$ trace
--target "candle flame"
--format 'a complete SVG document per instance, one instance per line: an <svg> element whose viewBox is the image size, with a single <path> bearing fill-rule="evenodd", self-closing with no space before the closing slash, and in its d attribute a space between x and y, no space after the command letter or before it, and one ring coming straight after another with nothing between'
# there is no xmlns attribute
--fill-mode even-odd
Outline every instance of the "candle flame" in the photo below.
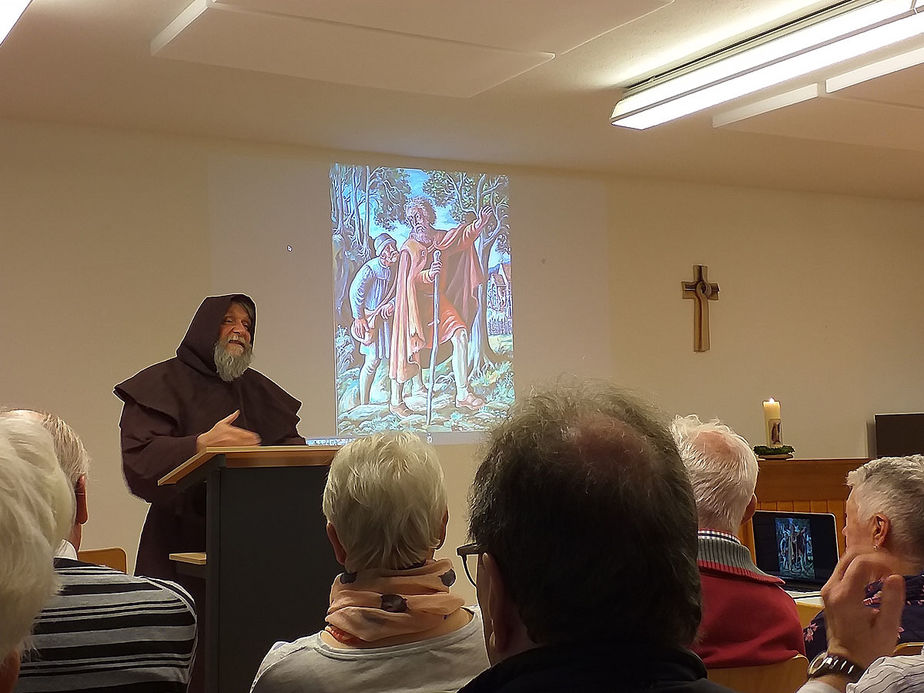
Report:
<svg viewBox="0 0 924 693"><path fill-rule="evenodd" d="M775 401L771 396L768 401L768 403L775 403Z"/></svg>

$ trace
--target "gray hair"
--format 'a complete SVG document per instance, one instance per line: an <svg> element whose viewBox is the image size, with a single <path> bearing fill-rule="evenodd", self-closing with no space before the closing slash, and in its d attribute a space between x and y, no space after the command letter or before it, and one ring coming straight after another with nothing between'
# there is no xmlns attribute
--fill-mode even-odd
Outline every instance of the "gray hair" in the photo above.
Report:
<svg viewBox="0 0 924 693"><path fill-rule="evenodd" d="M57 462L52 439L39 422L25 415L0 418L0 558L0 660L19 649L28 637L33 619L57 589L58 584L53 564L55 549L69 533L73 524L75 511L74 493Z"/></svg>
<svg viewBox="0 0 924 693"><path fill-rule="evenodd" d="M333 526L347 553L346 571L351 572L370 568L401 569L423 562L441 542L444 517L448 508L443 474L433 447L408 432L388 432L354 440L342 448L333 459L323 495L322 508L327 519Z"/></svg>
<svg viewBox="0 0 924 693"><path fill-rule="evenodd" d="M924 477L924 456L917 454L904 457L887 457L875 459L848 473L847 484L852 490L852 495L857 505L857 512L860 520L865 521L879 512L890 520L890 542L895 553L914 559L919 565L924 564Z"/></svg>
<svg viewBox="0 0 924 693"><path fill-rule="evenodd" d="M436 221L436 213L430 200L427 197L417 196L408 201L405 208L405 219L409 219L413 210L417 209L424 213L428 221L432 226Z"/></svg>
<svg viewBox="0 0 924 693"><path fill-rule="evenodd" d="M672 422L670 429L690 478L696 502L699 525L701 529L713 529L734 534L740 525L749 502L755 491L758 473L758 461L748 442L716 419L703 424L695 414L684 417L676 416Z"/></svg>
<svg viewBox="0 0 924 693"><path fill-rule="evenodd" d="M90 456L82 441L75 431L62 419L56 415L46 411L29 409L16 409L0 412L0 419L22 415L32 417L39 422L51 436L54 444L55 452L59 464L73 487L80 478L89 474Z"/></svg>
<svg viewBox="0 0 924 693"><path fill-rule="evenodd" d="M694 638L701 616L700 581L696 563L697 547L695 505L691 487L675 445L659 413L647 404L607 383L561 383L549 389L535 391L514 405L503 422L491 433L489 447L472 483L469 534L495 560L509 594L532 641L541 644L600 638L617 643L648 643L671 647L688 646ZM583 615L577 631L574 614Z"/></svg>

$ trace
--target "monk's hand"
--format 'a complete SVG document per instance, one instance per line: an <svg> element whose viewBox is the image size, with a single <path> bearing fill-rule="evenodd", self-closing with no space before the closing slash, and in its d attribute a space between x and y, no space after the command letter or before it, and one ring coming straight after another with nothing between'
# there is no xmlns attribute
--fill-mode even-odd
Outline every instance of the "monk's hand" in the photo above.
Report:
<svg viewBox="0 0 924 693"><path fill-rule="evenodd" d="M208 431L197 436L197 452L201 452L208 447L222 447L259 445L261 441L260 436L253 432L233 425L234 421L238 418L240 411L236 410L230 415L220 420Z"/></svg>
<svg viewBox="0 0 924 693"><path fill-rule="evenodd" d="M839 655L864 667L868 667L875 659L892 654L897 641L901 616L905 599L904 579L899 575L894 574L891 568L880 556L873 554L856 554L848 551L841 559L831 577L822 589L828 640L827 651L831 654ZM865 605L866 585L881 580L880 604L874 608Z"/></svg>

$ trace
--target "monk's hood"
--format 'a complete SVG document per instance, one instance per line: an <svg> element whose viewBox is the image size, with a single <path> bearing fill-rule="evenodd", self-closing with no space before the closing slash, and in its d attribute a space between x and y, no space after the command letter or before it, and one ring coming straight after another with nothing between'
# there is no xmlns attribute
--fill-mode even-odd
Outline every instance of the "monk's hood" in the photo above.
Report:
<svg viewBox="0 0 924 693"><path fill-rule="evenodd" d="M252 345L255 336L256 318L255 302L249 296L242 294L230 294L219 296L212 296L205 298L194 315L184 338L176 351L177 358L196 370L205 374L217 374L214 359L214 349L221 327L221 323L232 301L248 305L253 312L254 318L250 329Z"/></svg>

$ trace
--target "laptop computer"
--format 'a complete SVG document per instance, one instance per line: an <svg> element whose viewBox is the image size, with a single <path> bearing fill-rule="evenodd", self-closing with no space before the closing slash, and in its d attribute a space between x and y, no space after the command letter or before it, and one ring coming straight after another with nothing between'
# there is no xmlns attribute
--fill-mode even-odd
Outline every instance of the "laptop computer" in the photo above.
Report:
<svg viewBox="0 0 924 693"><path fill-rule="evenodd" d="M764 572L785 580L785 590L792 595L802 597L817 595L836 567L838 559L837 532L834 515L829 513L808 513L781 511L756 511L753 517L754 543L757 567Z"/></svg>

